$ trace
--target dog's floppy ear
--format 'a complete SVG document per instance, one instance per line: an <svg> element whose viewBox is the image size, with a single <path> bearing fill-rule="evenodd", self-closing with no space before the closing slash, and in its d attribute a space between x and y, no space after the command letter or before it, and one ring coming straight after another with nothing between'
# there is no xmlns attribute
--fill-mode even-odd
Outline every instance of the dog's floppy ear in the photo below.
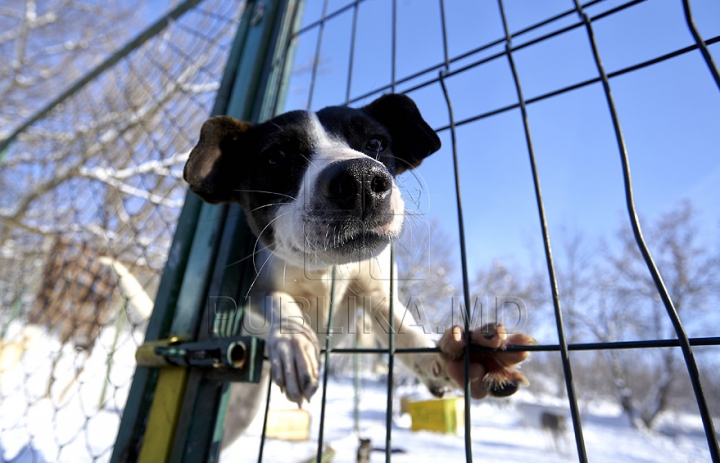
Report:
<svg viewBox="0 0 720 463"><path fill-rule="evenodd" d="M233 188L237 181L241 168L241 146L248 130L252 125L227 116L215 116L205 122L202 127L198 143L191 152L184 168L183 176L193 192L209 203L229 202L234 200Z"/></svg>
<svg viewBox="0 0 720 463"><path fill-rule="evenodd" d="M441 143L438 136L422 117L415 103L407 96L400 94L385 94L368 105L363 107L363 111L388 128L392 139L392 150L396 160L396 175L420 165L423 159L440 149Z"/></svg>

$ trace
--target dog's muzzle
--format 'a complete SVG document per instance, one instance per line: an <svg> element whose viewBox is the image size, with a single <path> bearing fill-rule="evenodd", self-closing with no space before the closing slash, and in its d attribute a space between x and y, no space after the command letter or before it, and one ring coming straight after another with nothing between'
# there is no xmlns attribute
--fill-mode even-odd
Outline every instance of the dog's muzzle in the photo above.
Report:
<svg viewBox="0 0 720 463"><path fill-rule="evenodd" d="M341 215L361 220L367 226L373 226L382 225L392 220L391 199L393 180L386 168L381 164L369 158L361 158L334 162L325 168L320 174L317 180L317 188L321 193L330 209L336 211Z"/></svg>
<svg viewBox="0 0 720 463"><path fill-rule="evenodd" d="M402 214L402 208L394 203L402 203L392 177L383 164L368 158L354 158L336 161L326 166L316 177L313 197L304 220L303 227L306 249L310 250L317 262L323 264L340 264L362 260L375 256L399 234L401 222L396 221L395 213Z"/></svg>

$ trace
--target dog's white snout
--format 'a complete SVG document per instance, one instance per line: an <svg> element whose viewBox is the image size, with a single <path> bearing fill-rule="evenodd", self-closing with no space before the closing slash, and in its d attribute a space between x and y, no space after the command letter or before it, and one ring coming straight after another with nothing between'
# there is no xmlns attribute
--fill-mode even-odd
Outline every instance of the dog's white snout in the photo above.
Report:
<svg viewBox="0 0 720 463"><path fill-rule="evenodd" d="M376 211L390 208L389 199L392 192L393 180L386 168L381 164L368 158L359 158L339 161L332 163L321 172L317 180L317 185L322 194L331 205L343 211L354 212L358 217L365 219Z"/></svg>

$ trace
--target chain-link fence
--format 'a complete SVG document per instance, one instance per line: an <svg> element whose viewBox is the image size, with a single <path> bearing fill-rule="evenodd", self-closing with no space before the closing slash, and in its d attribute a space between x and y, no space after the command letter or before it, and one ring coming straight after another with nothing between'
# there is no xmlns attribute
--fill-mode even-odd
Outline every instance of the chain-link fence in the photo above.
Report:
<svg viewBox="0 0 720 463"><path fill-rule="evenodd" d="M196 135L186 128L199 126L211 109L241 12L240 2L194 1L182 3L165 15L157 3L90 5L79 2L19 3L0 7L0 39L3 106L0 130L6 138L38 109L50 103L45 114L21 131L1 156L0 173L0 324L0 461L106 461L110 455L134 370L134 352L140 344L186 191L182 181L182 167ZM128 32L152 16L162 18L123 48L121 42L132 38ZM76 81L80 82L56 100L50 101ZM108 56L97 68L98 57Z"/></svg>

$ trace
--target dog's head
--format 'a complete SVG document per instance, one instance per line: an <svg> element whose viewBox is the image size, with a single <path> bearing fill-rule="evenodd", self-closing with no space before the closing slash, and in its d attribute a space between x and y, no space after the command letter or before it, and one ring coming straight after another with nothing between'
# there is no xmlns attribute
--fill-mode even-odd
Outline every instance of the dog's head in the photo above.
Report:
<svg viewBox="0 0 720 463"><path fill-rule="evenodd" d="M404 205L394 177L419 165L423 159L440 148L440 140L424 120L413 101L404 95L388 94L359 109L344 107L328 107L316 113L297 111L286 113L261 124L254 125L224 116L213 117L203 125L198 143L192 151L184 171L184 177L194 192L210 203L237 202L243 207L252 230L265 245L287 261L322 266L352 262L375 256L401 232Z"/></svg>

